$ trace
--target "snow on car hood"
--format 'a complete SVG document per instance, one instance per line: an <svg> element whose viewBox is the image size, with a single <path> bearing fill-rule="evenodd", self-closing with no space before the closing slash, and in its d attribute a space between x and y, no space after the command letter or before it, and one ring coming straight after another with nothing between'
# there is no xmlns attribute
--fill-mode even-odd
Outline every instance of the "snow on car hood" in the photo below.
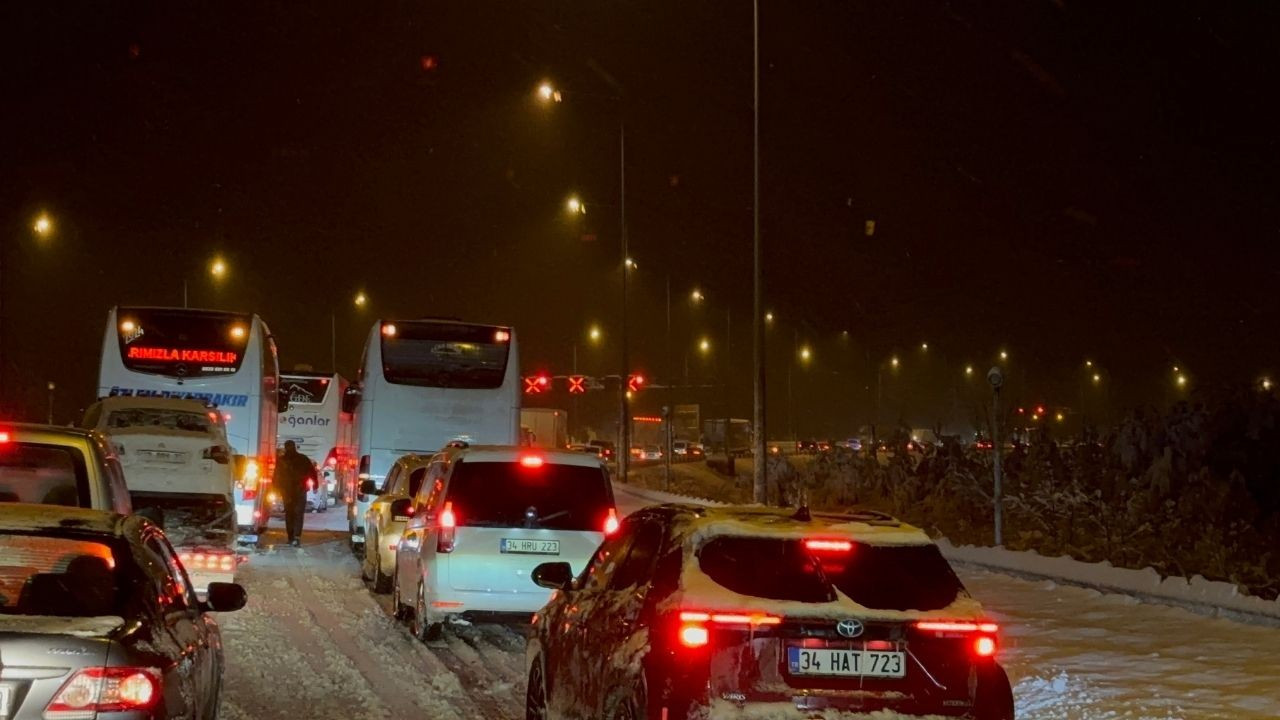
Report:
<svg viewBox="0 0 1280 720"><path fill-rule="evenodd" d="M120 616L71 617L28 615L0 615L0 632L59 635L75 637L98 637L105 636L122 627L126 621Z"/></svg>
<svg viewBox="0 0 1280 720"><path fill-rule="evenodd" d="M118 516L107 511L51 505L16 503L0 503L0 532L30 532L49 529L78 529L110 535L115 535Z"/></svg>

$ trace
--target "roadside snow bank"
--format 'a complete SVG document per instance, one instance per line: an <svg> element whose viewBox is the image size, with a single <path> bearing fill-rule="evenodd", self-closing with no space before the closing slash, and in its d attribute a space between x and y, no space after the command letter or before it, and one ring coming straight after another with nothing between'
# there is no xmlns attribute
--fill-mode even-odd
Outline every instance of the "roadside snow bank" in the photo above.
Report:
<svg viewBox="0 0 1280 720"><path fill-rule="evenodd" d="M1178 606L1200 614L1271 625L1280 625L1280 600L1266 600L1241 593L1239 588L1231 583L1211 581L1197 575L1189 579L1178 577L1163 577L1150 567L1139 570L1114 567L1109 562L1089 563L1066 557L1045 557L1033 551L1015 551L999 548L952 545L946 538L938 538L937 543L945 556L951 561L1013 575L1047 580L1109 592L1129 595L1146 602Z"/></svg>

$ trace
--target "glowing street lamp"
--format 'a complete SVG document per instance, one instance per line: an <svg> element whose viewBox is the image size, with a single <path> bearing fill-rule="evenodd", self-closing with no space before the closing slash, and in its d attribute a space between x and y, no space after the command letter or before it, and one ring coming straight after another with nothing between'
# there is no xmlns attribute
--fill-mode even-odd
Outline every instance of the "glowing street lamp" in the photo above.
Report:
<svg viewBox="0 0 1280 720"><path fill-rule="evenodd" d="M633 259L629 257L625 259L625 264L627 268L632 269L638 269L638 265Z"/></svg>
<svg viewBox="0 0 1280 720"><path fill-rule="evenodd" d="M966 365L963 373L967 376L972 376L974 372L974 367L971 365Z"/></svg>
<svg viewBox="0 0 1280 720"><path fill-rule="evenodd" d="M1268 378L1263 378L1261 381L1261 386L1264 391L1269 391L1272 389L1273 385L1272 381Z"/></svg>
<svg viewBox="0 0 1280 720"><path fill-rule="evenodd" d="M362 291L358 291L354 298L354 305L358 308L362 308L366 306L368 302L367 295Z"/></svg>
<svg viewBox="0 0 1280 720"><path fill-rule="evenodd" d="M1008 360L1008 353L1006 350L1002 350L999 352L999 356L1001 360Z"/></svg>
<svg viewBox="0 0 1280 720"><path fill-rule="evenodd" d="M598 325L592 325L588 331L588 337L592 343L598 343L602 337L602 331Z"/></svg>
<svg viewBox="0 0 1280 720"><path fill-rule="evenodd" d="M811 349L807 346L800 348L799 355L800 361L806 362L810 361L812 357Z"/></svg>
<svg viewBox="0 0 1280 720"><path fill-rule="evenodd" d="M554 87L550 82L543 82L537 88L536 93L539 99L545 103L561 103L563 98L561 92Z"/></svg>
<svg viewBox="0 0 1280 720"><path fill-rule="evenodd" d="M1093 366L1093 361L1091 360L1086 360L1084 365L1088 368L1092 368Z"/></svg>
<svg viewBox="0 0 1280 720"><path fill-rule="evenodd" d="M900 362L898 356L893 356L890 360L890 365L895 369L899 367Z"/></svg>
<svg viewBox="0 0 1280 720"><path fill-rule="evenodd" d="M923 352L927 352L929 349L929 344L926 342L922 342L920 347Z"/></svg>
<svg viewBox="0 0 1280 720"><path fill-rule="evenodd" d="M708 338L702 338L699 343L699 350L703 355L709 352L711 348L711 344Z"/></svg>
<svg viewBox="0 0 1280 720"><path fill-rule="evenodd" d="M1185 388L1188 382L1187 375L1179 373L1176 378L1175 382L1178 388Z"/></svg>
<svg viewBox="0 0 1280 720"><path fill-rule="evenodd" d="M1102 379L1100 373L1094 373L1092 376L1092 382L1096 385L1100 383Z"/></svg>
<svg viewBox="0 0 1280 720"><path fill-rule="evenodd" d="M771 311L765 313L764 319L767 324L771 324L774 320L774 315Z"/></svg>
<svg viewBox="0 0 1280 720"><path fill-rule="evenodd" d="M43 238L51 235L53 231L53 224L52 220L47 213L42 212L34 221L32 227L33 231L39 236Z"/></svg>
<svg viewBox="0 0 1280 720"><path fill-rule="evenodd" d="M216 280L221 280L226 276L228 269L226 262L220 257L215 257L210 264L209 270L212 277Z"/></svg>
<svg viewBox="0 0 1280 720"><path fill-rule="evenodd" d="M585 216L586 210L585 204L576 196L571 196L566 203L566 207L569 213L574 214L581 214Z"/></svg>
<svg viewBox="0 0 1280 720"><path fill-rule="evenodd" d="M695 288L691 293L691 300L695 303L699 303L705 299L705 297L699 289Z"/></svg>

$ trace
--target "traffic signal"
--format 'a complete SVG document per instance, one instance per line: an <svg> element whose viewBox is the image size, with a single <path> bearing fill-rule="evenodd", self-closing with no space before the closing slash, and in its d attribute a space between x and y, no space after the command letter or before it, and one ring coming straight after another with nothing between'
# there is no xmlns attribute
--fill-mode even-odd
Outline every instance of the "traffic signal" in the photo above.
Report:
<svg viewBox="0 0 1280 720"><path fill-rule="evenodd" d="M568 378L568 390L570 394L584 394L586 391L585 382L587 377L580 375L570 375Z"/></svg>
<svg viewBox="0 0 1280 720"><path fill-rule="evenodd" d="M525 394L540 394L548 390L550 385L550 377L544 374L528 376L523 378L525 386L524 390Z"/></svg>
<svg viewBox="0 0 1280 720"><path fill-rule="evenodd" d="M643 375L637 374L628 375L627 387L628 391L634 393L639 391L645 385L645 379Z"/></svg>

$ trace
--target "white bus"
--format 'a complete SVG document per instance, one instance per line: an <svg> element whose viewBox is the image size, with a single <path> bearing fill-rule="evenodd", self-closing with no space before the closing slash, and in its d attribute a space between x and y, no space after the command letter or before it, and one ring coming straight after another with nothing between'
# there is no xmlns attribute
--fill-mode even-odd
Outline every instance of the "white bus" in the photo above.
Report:
<svg viewBox="0 0 1280 720"><path fill-rule="evenodd" d="M514 331L508 327L466 323L449 320L426 319L420 320L380 320L373 325L366 343L357 381L344 396L344 410L355 412L358 432L359 482L368 481L381 490L387 473L397 458L408 453L431 454L456 441L477 444L514 445L518 443L521 396L518 347ZM374 496L360 493L358 486L347 511L353 545L363 543L365 513Z"/></svg>
<svg viewBox="0 0 1280 720"><path fill-rule="evenodd" d="M281 385L290 407L279 415L278 443L294 440L301 453L309 458L320 469L321 485L307 502L318 511L326 511L330 497L341 498L355 475L353 417L341 409L342 399L348 385L348 381L339 374L295 371L281 374Z"/></svg>
<svg viewBox="0 0 1280 720"><path fill-rule="evenodd" d="M174 397L199 399L218 409L224 417L229 442L237 456L235 497L237 521L244 541L252 541L266 526L268 514L263 507L265 484L269 483L275 465L277 420L281 402L276 345L267 326L257 315L193 309L141 307L116 307L109 311L99 375L99 396Z"/></svg>

